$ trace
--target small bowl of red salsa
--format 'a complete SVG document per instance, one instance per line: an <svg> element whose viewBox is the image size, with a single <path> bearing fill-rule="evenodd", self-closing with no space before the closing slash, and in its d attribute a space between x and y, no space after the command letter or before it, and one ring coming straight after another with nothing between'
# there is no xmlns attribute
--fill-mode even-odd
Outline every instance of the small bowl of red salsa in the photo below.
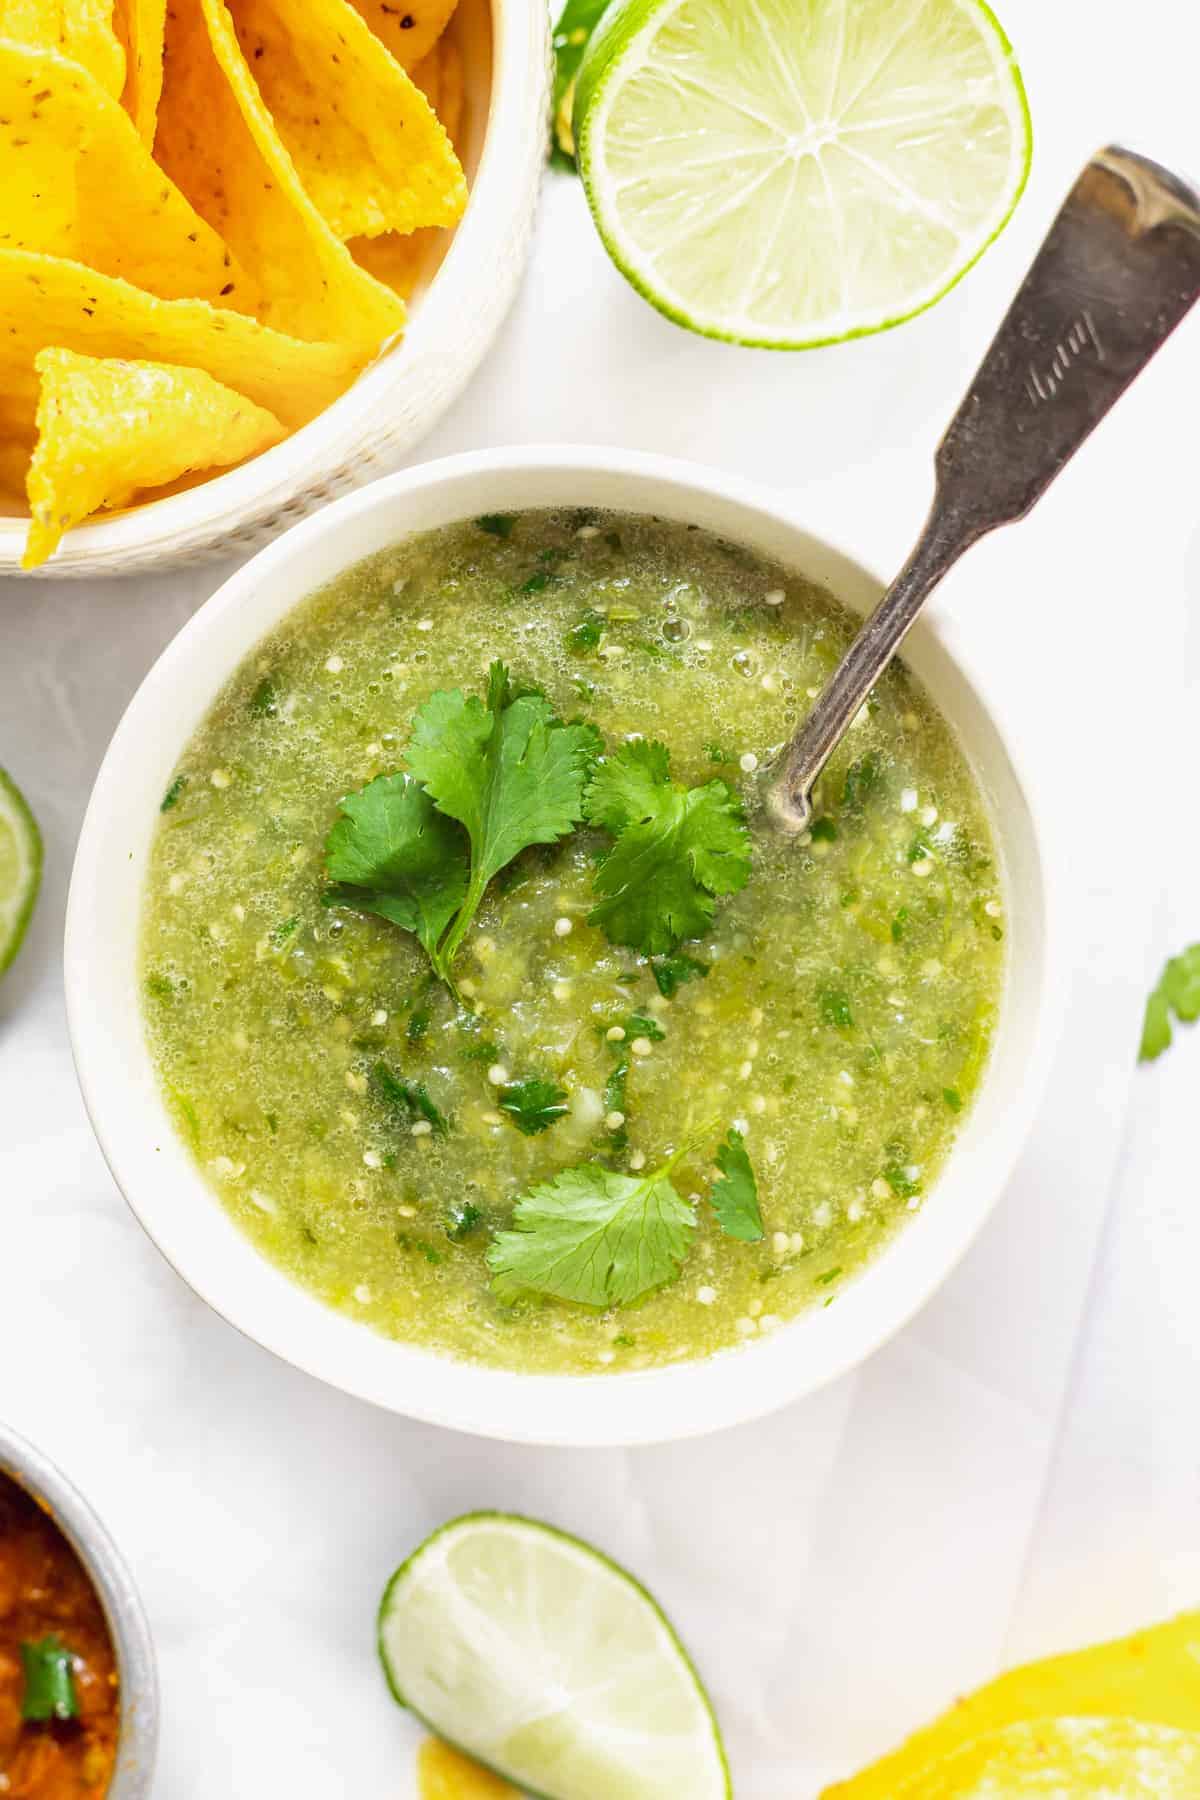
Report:
<svg viewBox="0 0 1200 1800"><path fill-rule="evenodd" d="M104 1528L74 1488L30 1446L0 1425L0 1795L5 1800L139 1800L150 1792L157 1727L157 1687L149 1628L128 1574Z"/></svg>

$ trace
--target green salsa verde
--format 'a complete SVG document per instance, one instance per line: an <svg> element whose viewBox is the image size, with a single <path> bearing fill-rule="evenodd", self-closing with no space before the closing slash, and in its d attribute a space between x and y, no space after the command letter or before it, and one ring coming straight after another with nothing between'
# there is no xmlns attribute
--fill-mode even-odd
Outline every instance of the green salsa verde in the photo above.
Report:
<svg viewBox="0 0 1200 1800"><path fill-rule="evenodd" d="M888 670L820 782L813 831L792 842L771 831L762 808L761 773L844 652L854 621L821 587L698 530L647 518L580 511L493 516L404 541L304 601L236 672L189 745L167 792L149 866L141 941L147 1039L175 1122L221 1202L264 1255L321 1298L389 1336L499 1366L548 1371L621 1370L698 1357L770 1331L805 1307L826 1305L927 1196L982 1079L1004 980L1004 888L985 807L962 750L903 663ZM507 664L514 690L540 692L561 721L587 721L605 758L662 743L680 794L716 782L749 839L750 879L716 896L709 928L651 958L590 921L612 840L594 821L520 853L487 886L445 984L413 933L330 892L325 847L345 797L403 769L416 715L439 690L483 697L495 658ZM687 1227L663 1284L627 1305L591 1306L537 1292L498 1291L488 1259L523 1196L573 1169L645 1179L675 1157L670 1179ZM715 1158L725 1142L747 1155L762 1229L731 1236L718 1219Z"/></svg>

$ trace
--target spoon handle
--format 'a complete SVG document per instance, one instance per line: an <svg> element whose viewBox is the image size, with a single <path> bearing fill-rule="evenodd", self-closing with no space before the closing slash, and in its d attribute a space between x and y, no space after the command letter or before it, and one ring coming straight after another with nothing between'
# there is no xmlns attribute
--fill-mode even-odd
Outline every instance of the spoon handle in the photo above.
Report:
<svg viewBox="0 0 1200 1800"><path fill-rule="evenodd" d="M777 823L790 832L803 831L811 820L811 791L823 767L932 592L963 552L988 531L1025 515L1200 296L1200 196L1169 171L1125 149L1101 151L1085 168L1055 221L937 452L935 498L927 524L911 556L863 628L780 758L768 801Z"/></svg>

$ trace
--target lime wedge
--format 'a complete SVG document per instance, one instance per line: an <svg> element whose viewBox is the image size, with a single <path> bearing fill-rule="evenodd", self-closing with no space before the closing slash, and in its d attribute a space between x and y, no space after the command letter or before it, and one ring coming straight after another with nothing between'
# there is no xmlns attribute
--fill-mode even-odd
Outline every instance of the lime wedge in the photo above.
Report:
<svg viewBox="0 0 1200 1800"><path fill-rule="evenodd" d="M20 948L38 893L42 867L42 841L38 827L23 796L5 772L0 768L0 975L8 968Z"/></svg>
<svg viewBox="0 0 1200 1800"><path fill-rule="evenodd" d="M765 347L803 348L879 331L928 308L964 275L1006 224L1025 185L1032 154L1027 100L1010 44L983 0L617 0L591 41L578 77L574 123L580 169L600 235L618 268L651 303L677 322L709 336Z"/></svg>
<svg viewBox="0 0 1200 1800"><path fill-rule="evenodd" d="M478 1513L455 1520L428 1539L394 1575L383 1595L379 1618L379 1650L392 1693L440 1736L527 1791L556 1800L725 1800L731 1791L721 1739L708 1698L686 1653L656 1603L631 1577L591 1547L542 1524L510 1515Z"/></svg>

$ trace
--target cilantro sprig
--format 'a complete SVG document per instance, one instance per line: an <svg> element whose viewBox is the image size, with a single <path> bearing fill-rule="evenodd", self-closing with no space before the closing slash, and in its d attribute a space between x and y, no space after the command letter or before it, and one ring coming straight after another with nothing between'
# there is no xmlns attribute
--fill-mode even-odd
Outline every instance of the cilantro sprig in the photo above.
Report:
<svg viewBox="0 0 1200 1800"><path fill-rule="evenodd" d="M485 699L456 690L437 690L416 714L406 755L407 773L382 776L343 800L326 844L326 871L334 884L323 897L325 903L373 913L418 936L438 977L453 991L452 965L492 879L528 847L560 841L583 819L583 788L602 743L593 726L562 723L543 694L516 691L502 662L491 665Z"/></svg>
<svg viewBox="0 0 1200 1800"><path fill-rule="evenodd" d="M598 899L588 918L614 942L651 957L670 956L684 940L702 935L712 922L718 897L741 890L750 875L750 840L739 801L724 781L717 779L693 788L671 780L669 753L661 743L635 739L599 765L586 788L584 806L588 819L615 837L614 846L598 865L593 880Z"/></svg>
<svg viewBox="0 0 1200 1800"><path fill-rule="evenodd" d="M1168 961L1157 985L1148 998L1139 1053L1139 1061L1152 1061L1162 1054L1173 1042L1172 1013L1182 1023L1194 1023L1200 1016L1200 944L1194 944Z"/></svg>
<svg viewBox="0 0 1200 1800"><path fill-rule="evenodd" d="M593 1162L569 1168L518 1198L510 1230L497 1233L487 1253L495 1297L508 1304L532 1293L602 1309L629 1304L677 1279L698 1228L695 1207L678 1193L672 1178L676 1166L698 1148L698 1138L686 1140L664 1164L646 1173L620 1174ZM741 1135L732 1128L716 1153L720 1177L712 1185L711 1200L717 1221L726 1235L751 1244L764 1236L754 1172Z"/></svg>
<svg viewBox="0 0 1200 1800"><path fill-rule="evenodd" d="M508 1083L501 1088L497 1103L499 1108L524 1136L535 1136L547 1130L570 1112L567 1092L554 1083L541 1078L533 1077Z"/></svg>

